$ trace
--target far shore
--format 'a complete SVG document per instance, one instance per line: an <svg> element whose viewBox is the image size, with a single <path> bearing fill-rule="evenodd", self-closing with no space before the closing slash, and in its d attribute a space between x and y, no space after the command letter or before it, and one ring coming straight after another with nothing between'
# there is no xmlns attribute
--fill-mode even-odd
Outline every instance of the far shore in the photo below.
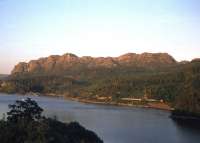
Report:
<svg viewBox="0 0 200 143"><path fill-rule="evenodd" d="M171 111L175 110L168 105L169 104L163 103L155 103L151 102L153 103L141 104L132 104L120 103L113 101L109 102L97 101L89 99L77 98L69 96L60 95L56 94L49 94L33 93L32 92L30 93L23 94L15 93L16 94L22 95L29 96L27 95L38 96L50 97L54 97L56 98L61 97L65 100L74 101L82 103L90 104L105 105L119 106L128 107L146 108L158 109L161 110Z"/></svg>
<svg viewBox="0 0 200 143"><path fill-rule="evenodd" d="M127 104L123 103L111 102L107 102L95 101L87 99L81 99L70 97L65 97L64 99L78 102L90 104L106 105L121 106L126 107L130 107L145 108L149 108L163 110L171 111L175 109L172 108L168 105L164 103L155 103L155 104L153 103L144 105L142 104Z"/></svg>
<svg viewBox="0 0 200 143"><path fill-rule="evenodd" d="M169 104L158 102L160 103L153 102L145 104L132 104L124 103L120 103L113 101L109 102L99 101L92 99L94 100L90 99L82 98L78 97L78 98L70 96L61 95L53 94L42 94L44 95L38 94L38 96L42 96L57 97L61 97L66 100L74 101L82 103L90 104L107 105L117 106L130 107L145 108L149 108L162 110L173 111L174 109L168 105Z"/></svg>

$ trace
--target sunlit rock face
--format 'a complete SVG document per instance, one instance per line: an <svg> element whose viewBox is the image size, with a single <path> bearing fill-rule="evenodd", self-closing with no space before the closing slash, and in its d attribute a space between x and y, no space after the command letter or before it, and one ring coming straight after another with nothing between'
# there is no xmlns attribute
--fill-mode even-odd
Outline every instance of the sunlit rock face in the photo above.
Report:
<svg viewBox="0 0 200 143"><path fill-rule="evenodd" d="M200 62L200 58L196 58L191 61L193 62Z"/></svg>
<svg viewBox="0 0 200 143"><path fill-rule="evenodd" d="M14 67L14 68L12 72L12 74L19 73L23 73L28 72L28 64L23 62L22 62L18 64Z"/></svg>
<svg viewBox="0 0 200 143"><path fill-rule="evenodd" d="M140 54L130 53L125 54L118 57L98 57L96 58L88 56L80 57L70 53L67 53L61 56L55 55L53 55L45 58L41 58L37 60L33 60L27 63L20 63L13 68L12 74L29 73L41 73L39 72L48 73L53 73L64 72L70 70L76 69L77 70L80 68L111 68L123 66L127 66L135 68L134 67L134 66L145 67L151 66L152 67L175 64L177 63L175 59L173 57L166 53L144 53Z"/></svg>
<svg viewBox="0 0 200 143"><path fill-rule="evenodd" d="M129 53L124 55L123 55L117 58L115 59L117 59L119 63L124 64L133 64L141 66L154 65L171 64L175 64L176 62L176 61L173 57L166 53L147 53L137 54L133 53Z"/></svg>

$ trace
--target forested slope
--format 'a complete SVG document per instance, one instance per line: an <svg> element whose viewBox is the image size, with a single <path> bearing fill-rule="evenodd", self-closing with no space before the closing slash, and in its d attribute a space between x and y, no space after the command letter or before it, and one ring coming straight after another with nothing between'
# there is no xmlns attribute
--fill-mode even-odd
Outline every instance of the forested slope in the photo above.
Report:
<svg viewBox="0 0 200 143"><path fill-rule="evenodd" d="M52 95L54 94L91 99L97 97L112 97L112 100L117 102L122 98L142 98L145 91L149 98L160 100L170 103L175 108L192 112L199 113L200 105L199 99L200 97L199 93L200 89L200 61L196 59L190 62L177 62L169 55L165 53L151 54L153 53L145 53L140 55L131 53L114 58L110 57L105 58L79 57L73 54L66 54L62 56L50 56L50 57L19 64L15 67L12 73L1 86L0 90L4 92L16 92L20 93L35 92Z"/></svg>

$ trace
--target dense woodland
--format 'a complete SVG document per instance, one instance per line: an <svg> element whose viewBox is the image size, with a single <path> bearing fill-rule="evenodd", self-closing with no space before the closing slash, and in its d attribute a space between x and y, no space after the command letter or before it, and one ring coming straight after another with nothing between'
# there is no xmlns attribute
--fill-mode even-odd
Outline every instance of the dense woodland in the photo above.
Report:
<svg viewBox="0 0 200 143"><path fill-rule="evenodd" d="M59 71L55 73L48 72L44 73L42 72L38 72L18 74L13 74L3 81L0 88L1 92L16 93L26 93L30 92L53 95L52 94L67 96L91 99L97 97L104 97L111 96L113 101L118 102L121 98L125 97L136 98L142 98L145 90L148 94L148 98L162 100L165 102L170 103L171 106L176 108L176 109L199 114L200 112L200 60L195 60L191 62L171 64L167 65L145 66L128 66L124 65L113 67L101 67L87 68L80 65L65 71Z"/></svg>

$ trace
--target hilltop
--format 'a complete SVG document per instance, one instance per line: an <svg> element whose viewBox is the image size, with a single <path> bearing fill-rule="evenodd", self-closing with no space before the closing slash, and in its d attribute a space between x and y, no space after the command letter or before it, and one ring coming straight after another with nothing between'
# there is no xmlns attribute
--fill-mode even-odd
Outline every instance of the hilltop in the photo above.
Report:
<svg viewBox="0 0 200 143"><path fill-rule="evenodd" d="M138 54L132 53L128 53L118 57L98 57L96 58L88 56L80 57L70 53L68 53L61 56L55 55L50 56L45 58L41 58L37 60L33 60L28 63L23 62L16 65L14 69L12 70L12 74L36 73L53 73L55 74L67 71L72 70L72 71L78 68L92 69L95 68L110 68L126 66L127 67L160 67L160 66L176 64L177 63L175 59L173 57L166 53L155 53L157 54L149 53Z"/></svg>

